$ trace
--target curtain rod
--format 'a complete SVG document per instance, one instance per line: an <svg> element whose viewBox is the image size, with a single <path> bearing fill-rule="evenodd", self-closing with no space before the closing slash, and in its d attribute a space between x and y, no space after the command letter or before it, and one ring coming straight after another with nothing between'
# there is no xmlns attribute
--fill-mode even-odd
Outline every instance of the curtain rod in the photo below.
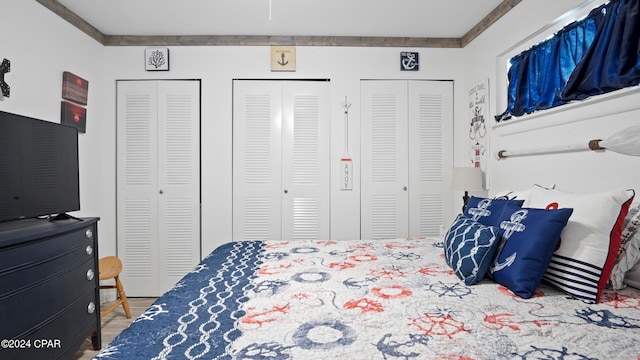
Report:
<svg viewBox="0 0 640 360"><path fill-rule="evenodd" d="M634 156L640 156L640 126L633 126L617 132L605 140L599 139L591 140L586 143L561 145L514 150L500 150L496 153L497 159L504 159L510 157L525 156L556 153L572 152L588 150L610 150L622 154Z"/></svg>

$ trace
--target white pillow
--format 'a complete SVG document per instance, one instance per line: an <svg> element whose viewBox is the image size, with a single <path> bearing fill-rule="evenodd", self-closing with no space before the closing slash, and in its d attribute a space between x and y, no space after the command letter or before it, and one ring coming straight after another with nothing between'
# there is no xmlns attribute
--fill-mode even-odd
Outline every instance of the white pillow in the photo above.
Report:
<svg viewBox="0 0 640 360"><path fill-rule="evenodd" d="M550 190L534 187L530 195L529 207L550 208L574 208L573 213L561 234L561 239L550 264L544 276L544 281L577 298L587 302L596 303L608 281L618 252L624 219L634 196L634 190L624 190L587 194L574 194L556 190Z"/></svg>
<svg viewBox="0 0 640 360"><path fill-rule="evenodd" d="M555 184L548 186L543 186L535 184L531 188L518 190L504 190L499 192L495 194L494 198L498 199L515 200L524 200L523 207L529 207L528 203L531 193L534 188L539 187L549 190L555 188Z"/></svg>
<svg viewBox="0 0 640 360"><path fill-rule="evenodd" d="M624 280L626 272L630 270L640 259L640 251L637 246L638 240L635 241L636 245L631 245L634 241L634 235L640 236L637 231L640 226L640 204L630 207L628 215L625 219L624 228L622 232L620 248L618 252L614 266L607 285L610 289L617 290L624 288L625 286Z"/></svg>
<svg viewBox="0 0 640 360"><path fill-rule="evenodd" d="M632 287L640 289L640 261L626 273L625 278L625 283ZM637 246L640 246L640 237L636 236L635 235L634 239L639 240L635 242L636 247L635 248L635 252L640 259L640 251Z"/></svg>

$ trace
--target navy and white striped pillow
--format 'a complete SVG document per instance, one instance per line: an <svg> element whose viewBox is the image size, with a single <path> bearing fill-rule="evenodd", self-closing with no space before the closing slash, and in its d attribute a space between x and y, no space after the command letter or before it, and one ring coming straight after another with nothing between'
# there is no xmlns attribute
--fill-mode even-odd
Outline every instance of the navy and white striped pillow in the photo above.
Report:
<svg viewBox="0 0 640 360"><path fill-rule="evenodd" d="M624 190L587 194L574 194L556 190L550 190L539 188L533 188L528 206L542 208L574 208L573 212L561 235L561 241L552 258L551 262L544 275L543 280L576 298L591 303L597 303L612 271L620 244L621 233L624 219L635 194L633 190Z"/></svg>

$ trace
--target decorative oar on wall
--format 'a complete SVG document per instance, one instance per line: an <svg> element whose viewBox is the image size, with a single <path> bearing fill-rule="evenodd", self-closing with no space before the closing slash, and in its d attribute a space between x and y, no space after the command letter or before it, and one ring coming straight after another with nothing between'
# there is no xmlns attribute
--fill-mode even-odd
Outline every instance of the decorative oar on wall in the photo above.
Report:
<svg viewBox="0 0 640 360"><path fill-rule="evenodd" d="M497 152L497 158L502 159L510 157L525 156L543 154L570 152L589 150L608 150L627 155L640 156L640 126L633 126L615 133L606 140L598 139L592 140L587 143L554 146L533 148L517 150L501 150Z"/></svg>
<svg viewBox="0 0 640 360"><path fill-rule="evenodd" d="M340 174L341 180L341 190L353 190L353 164L352 159L349 153L348 146L348 114L351 103L347 102L347 98L345 95L345 100L342 104L344 111L344 151L341 160L340 164L341 168Z"/></svg>

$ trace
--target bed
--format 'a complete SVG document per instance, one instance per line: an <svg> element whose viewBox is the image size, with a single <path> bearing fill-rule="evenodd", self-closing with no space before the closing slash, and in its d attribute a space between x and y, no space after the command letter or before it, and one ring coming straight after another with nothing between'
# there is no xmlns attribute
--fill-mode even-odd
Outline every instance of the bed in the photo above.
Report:
<svg viewBox="0 0 640 360"><path fill-rule="evenodd" d="M462 219L457 218L443 237L363 240L251 241L230 242L216 249L109 344L97 355L98 359L443 359L608 359L638 359L640 355L640 290L628 286L601 288L593 302L568 292L544 272L530 295L498 276L499 253L509 254L508 246L498 240L505 235L498 233L494 253L485 254L479 234L492 234L492 226L472 222L473 231L460 231L476 209L489 210L485 199L472 199ZM466 251L455 241L461 233L475 235L474 246ZM477 271L481 258L492 258L485 274ZM562 242L570 235L563 232L572 224L571 219L562 227ZM624 201L625 224L632 196ZM475 271L465 272L470 260L473 256ZM517 202L519 211L531 202ZM518 265L524 251L511 264ZM622 219L616 219L619 228L624 229ZM553 255L547 268L555 267ZM553 243L552 253L557 253L558 244ZM524 220L520 223L535 228Z"/></svg>

